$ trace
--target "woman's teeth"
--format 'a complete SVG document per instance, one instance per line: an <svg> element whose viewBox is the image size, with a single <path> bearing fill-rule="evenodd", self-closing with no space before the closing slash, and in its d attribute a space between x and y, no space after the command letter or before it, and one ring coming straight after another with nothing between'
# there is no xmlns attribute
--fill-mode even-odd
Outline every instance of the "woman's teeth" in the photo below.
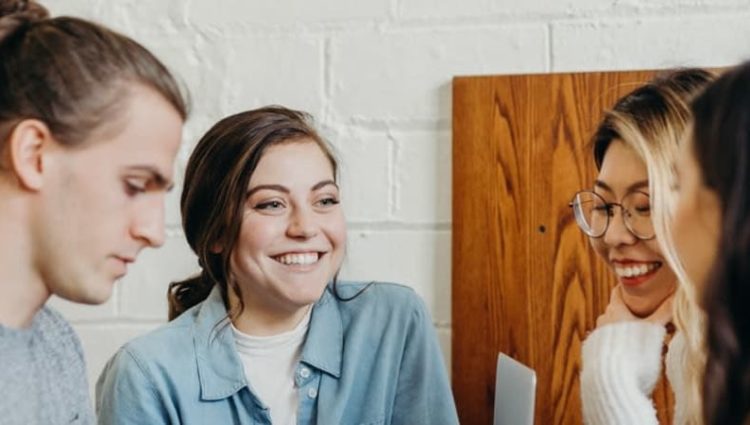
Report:
<svg viewBox="0 0 750 425"><path fill-rule="evenodd" d="M622 267L617 265L614 270L618 277L624 277L628 278L637 277L643 276L660 267L662 265L659 263L653 263L649 264L645 264L626 266Z"/></svg>
<svg viewBox="0 0 750 425"><path fill-rule="evenodd" d="M286 265L307 265L312 264L318 261L319 257L319 253L304 253L302 254L287 254L276 257L275 259L279 262Z"/></svg>

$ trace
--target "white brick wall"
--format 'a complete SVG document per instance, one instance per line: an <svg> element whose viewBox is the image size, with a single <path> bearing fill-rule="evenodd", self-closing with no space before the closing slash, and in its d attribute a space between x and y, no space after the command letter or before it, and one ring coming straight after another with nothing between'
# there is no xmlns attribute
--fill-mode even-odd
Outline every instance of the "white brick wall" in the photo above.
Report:
<svg viewBox="0 0 750 425"><path fill-rule="evenodd" d="M450 119L450 77L457 74L498 73L519 73L543 69L545 65L545 26L541 24L519 26L440 28L394 28L347 32L333 36L330 67L332 86L330 103L335 116L347 121L388 120L399 122Z"/></svg>
<svg viewBox="0 0 750 425"><path fill-rule="evenodd" d="M179 175L196 140L218 117L273 102L307 110L316 116L324 132L336 146L342 161L342 186L351 235L343 277L399 281L413 286L424 298L433 315L446 358L450 363L450 183L451 78L455 75L652 68L679 65L722 66L750 57L750 0L190 0L46 0L53 14L72 14L97 20L137 38L165 61L191 90L193 109L178 162ZM125 341L162 323L166 314L165 290L169 281L190 274L197 266L181 235L177 190L169 198L167 217L171 237L163 249L144 253L128 277L118 284L112 300L100 307L76 306L57 300L51 301L72 319L81 336L87 354L92 384L108 357Z"/></svg>

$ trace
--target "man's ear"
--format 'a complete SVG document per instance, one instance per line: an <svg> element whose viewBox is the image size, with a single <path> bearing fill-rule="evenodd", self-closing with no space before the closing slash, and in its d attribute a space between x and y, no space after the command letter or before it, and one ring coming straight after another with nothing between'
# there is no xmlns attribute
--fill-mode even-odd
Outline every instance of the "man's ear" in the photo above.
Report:
<svg viewBox="0 0 750 425"><path fill-rule="evenodd" d="M50 131L46 124L36 119L25 119L16 125L8 137L8 149L11 169L16 176L21 186L27 189L36 191L42 187L44 166L43 157L44 150L50 146L54 141Z"/></svg>

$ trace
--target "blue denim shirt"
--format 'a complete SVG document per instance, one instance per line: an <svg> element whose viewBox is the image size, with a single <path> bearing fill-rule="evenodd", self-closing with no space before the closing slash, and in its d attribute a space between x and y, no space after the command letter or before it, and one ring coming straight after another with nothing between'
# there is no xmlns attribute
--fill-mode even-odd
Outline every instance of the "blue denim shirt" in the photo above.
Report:
<svg viewBox="0 0 750 425"><path fill-rule="evenodd" d="M299 392L298 424L385 424L434 425L458 423L454 402L432 323L422 301L410 288L395 284L375 283L351 301L338 301L329 286L314 307L300 362L296 369L295 382ZM218 289L214 288L207 299L164 326L127 344L116 353L104 369L97 383L96 406L100 424L271 424L269 412L247 382L227 317L227 312ZM363 288L365 284L339 283L336 288L342 297L349 297Z"/></svg>

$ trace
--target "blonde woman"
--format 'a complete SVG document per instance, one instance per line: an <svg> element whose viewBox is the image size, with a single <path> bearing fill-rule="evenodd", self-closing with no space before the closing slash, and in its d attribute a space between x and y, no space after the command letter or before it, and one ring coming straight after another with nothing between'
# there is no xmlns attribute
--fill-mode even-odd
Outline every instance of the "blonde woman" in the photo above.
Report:
<svg viewBox="0 0 750 425"><path fill-rule="evenodd" d="M679 142L690 120L689 101L714 79L710 73L697 69L685 69L661 75L620 99L606 115L593 136L594 157L599 172L592 189L578 192L571 203L578 224L589 237L593 248L613 270L618 280L607 309L597 320L597 326L583 344L581 383L584 421L588 424L659 424L650 395L660 375L665 343L669 345L666 361L667 375L675 395L675 423L682 424L690 417L697 417L688 400L695 395L686 390L686 380L692 381L688 358L683 337L669 338L667 329L672 321L673 303L677 303L681 312L692 305L688 295L678 288L678 276L684 275L675 261L668 226L671 217L670 200L671 165L677 155ZM695 318L691 311L679 317ZM680 320L681 329L688 321Z"/></svg>

